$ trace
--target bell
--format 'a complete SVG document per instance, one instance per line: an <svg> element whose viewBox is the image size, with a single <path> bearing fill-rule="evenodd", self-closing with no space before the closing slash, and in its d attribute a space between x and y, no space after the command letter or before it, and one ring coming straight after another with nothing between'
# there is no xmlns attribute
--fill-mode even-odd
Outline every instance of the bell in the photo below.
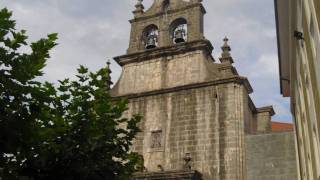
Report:
<svg viewBox="0 0 320 180"><path fill-rule="evenodd" d="M153 36L148 36L147 38L146 45L146 49L152 49L157 47L156 44L156 38Z"/></svg>
<svg viewBox="0 0 320 180"><path fill-rule="evenodd" d="M185 42L185 37L184 39L185 35L185 30L184 29L180 29L176 31L175 34L175 40L174 38L175 43L181 43Z"/></svg>

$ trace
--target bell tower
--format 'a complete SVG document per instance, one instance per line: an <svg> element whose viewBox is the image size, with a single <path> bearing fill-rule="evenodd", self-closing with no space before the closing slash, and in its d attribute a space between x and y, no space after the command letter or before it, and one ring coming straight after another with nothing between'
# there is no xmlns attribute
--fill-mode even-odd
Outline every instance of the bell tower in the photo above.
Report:
<svg viewBox="0 0 320 180"><path fill-rule="evenodd" d="M139 0L134 11L133 10L134 19L130 20L131 26L131 35L128 52L129 53L139 52L158 47L165 47L172 46L178 43L190 42L204 39L203 32L203 17L206 12L200 0L191 0L187 1L175 0L155 0L151 8L144 12L144 7L141 0Z"/></svg>
<svg viewBox="0 0 320 180"><path fill-rule="evenodd" d="M128 110L125 116L129 117L135 114L142 114L143 120L140 124L141 131L133 144L132 150L143 155L144 159L145 172L141 172L135 179L139 180L144 178L163 180L179 177L183 179L204 180L246 180L244 133L253 131L258 112L266 113L262 121L266 124L270 121L271 107L258 111L248 95L253 91L246 77L239 76L233 64L234 61L230 54L231 48L226 37L222 48L221 63L216 63L212 55L213 45L204 37L203 30L204 25L203 19L206 12L201 0L156 0L148 10L144 9L143 0L138 0L133 12L134 18L130 20L131 28L129 47L126 54L114 58L122 68L122 73L119 80L111 90L111 95L115 98L125 98L129 100Z"/></svg>
<svg viewBox="0 0 320 180"><path fill-rule="evenodd" d="M138 0L133 12L134 18L129 21L131 24L131 31L129 43L129 47L126 55L115 57L115 59L123 68L123 73L119 81L114 88L114 92L118 95L123 95L133 93L138 93L176 87L177 86L203 82L219 78L218 68L211 63L215 61L211 54L213 49L211 42L204 38L203 29L203 19L206 12L202 4L202 0L155 0L151 7L145 11L141 0Z"/></svg>

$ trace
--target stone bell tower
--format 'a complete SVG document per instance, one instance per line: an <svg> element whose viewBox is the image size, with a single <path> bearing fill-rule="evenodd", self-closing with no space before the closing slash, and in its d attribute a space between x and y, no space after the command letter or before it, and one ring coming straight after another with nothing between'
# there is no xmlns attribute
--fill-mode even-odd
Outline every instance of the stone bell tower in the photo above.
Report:
<svg viewBox="0 0 320 180"><path fill-rule="evenodd" d="M203 35L203 17L206 12L200 0L155 0L153 4L148 10L144 11L142 0L138 0L131 24L131 33L129 47L126 54L114 58L118 64L122 66L123 70L121 77L111 91L112 96L116 98L129 98L129 107L126 116L131 116L138 113L143 116L143 121L139 124L142 131L137 137L134 143L133 150L143 155L145 163L145 172L138 173L134 179L169 179L242 180L246 179L245 145L245 134L266 131L270 128L270 117L274 113L272 107L256 108L248 95L253 90L246 78L238 75L236 69L232 66L233 60L230 54L231 49L226 38L224 39L223 52L220 59L220 63L216 63L212 55L213 46Z"/></svg>
<svg viewBox="0 0 320 180"><path fill-rule="evenodd" d="M177 0L164 0L156 0L152 6L149 10L145 12L143 11L144 7L141 3L143 1L139 1L134 12L135 18L130 21L132 26L131 30L130 43L128 53L132 53L140 51L145 50L148 36L150 33L154 33L153 35L158 36L155 42L158 47L162 47L171 46L175 44L174 40L175 33L172 31L176 31L178 27L182 28L184 25L187 26L188 32L185 32L184 36L185 40L191 41L200 40L204 40L203 31L203 17L205 13L205 10L201 3L200 4L201 0L190 0L189 2Z"/></svg>

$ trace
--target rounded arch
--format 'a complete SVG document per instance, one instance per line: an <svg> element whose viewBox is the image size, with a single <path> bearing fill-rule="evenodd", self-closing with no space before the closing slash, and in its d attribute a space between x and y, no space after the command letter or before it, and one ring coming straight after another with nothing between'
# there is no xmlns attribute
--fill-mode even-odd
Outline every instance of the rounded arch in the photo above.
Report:
<svg viewBox="0 0 320 180"><path fill-rule="evenodd" d="M179 19L175 19L170 25L170 37L172 41L174 44L179 43L186 42L187 40L188 29L187 20L184 18L177 18Z"/></svg>
<svg viewBox="0 0 320 180"><path fill-rule="evenodd" d="M159 31L158 26L155 25L155 24L151 24L147 26L143 29L142 35L142 39L143 47L146 49L150 49L158 47Z"/></svg>

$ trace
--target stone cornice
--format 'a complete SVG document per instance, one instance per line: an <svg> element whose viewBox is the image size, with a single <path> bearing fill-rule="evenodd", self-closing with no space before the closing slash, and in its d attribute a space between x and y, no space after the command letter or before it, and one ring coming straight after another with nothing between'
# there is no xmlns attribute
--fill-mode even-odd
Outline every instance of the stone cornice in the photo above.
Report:
<svg viewBox="0 0 320 180"><path fill-rule="evenodd" d="M134 53L124 55L116 57L114 57L115 61L121 66L131 63L136 62L140 62L145 61L150 59L162 57L170 55L182 54L190 51L199 50L203 50L207 51L208 55L212 56L211 55L213 48L211 42L205 39L201 40L199 40L195 41L182 43L163 47L153 48L155 49L146 50Z"/></svg>
<svg viewBox="0 0 320 180"><path fill-rule="evenodd" d="M259 113L268 112L270 115L271 116L275 115L275 112L273 106L267 106L265 107L257 108L257 113Z"/></svg>
<svg viewBox="0 0 320 180"><path fill-rule="evenodd" d="M154 179L161 180L176 179L195 180L201 180L202 175L197 171L189 170L191 171L169 171L157 172L153 172L135 173L133 176L133 180L137 180Z"/></svg>
<svg viewBox="0 0 320 180"><path fill-rule="evenodd" d="M268 112L271 115L269 116L274 116L276 114L274 110L273 106L269 106L257 108L253 102L251 97L249 95L248 97L249 102L249 107L253 113L257 114L260 113Z"/></svg>
<svg viewBox="0 0 320 180"><path fill-rule="evenodd" d="M246 89L247 89L248 93L252 93L253 91L251 86L247 78L239 76L235 76L233 77L224 79L220 79L212 81L200 83L193 84L180 86L175 87L171 88L162 89L151 91L139 93L123 95L124 96L114 96L114 98L125 98L132 99L137 98L150 96L162 94L169 93L186 90L200 88L205 87L222 84L233 83L243 84Z"/></svg>

